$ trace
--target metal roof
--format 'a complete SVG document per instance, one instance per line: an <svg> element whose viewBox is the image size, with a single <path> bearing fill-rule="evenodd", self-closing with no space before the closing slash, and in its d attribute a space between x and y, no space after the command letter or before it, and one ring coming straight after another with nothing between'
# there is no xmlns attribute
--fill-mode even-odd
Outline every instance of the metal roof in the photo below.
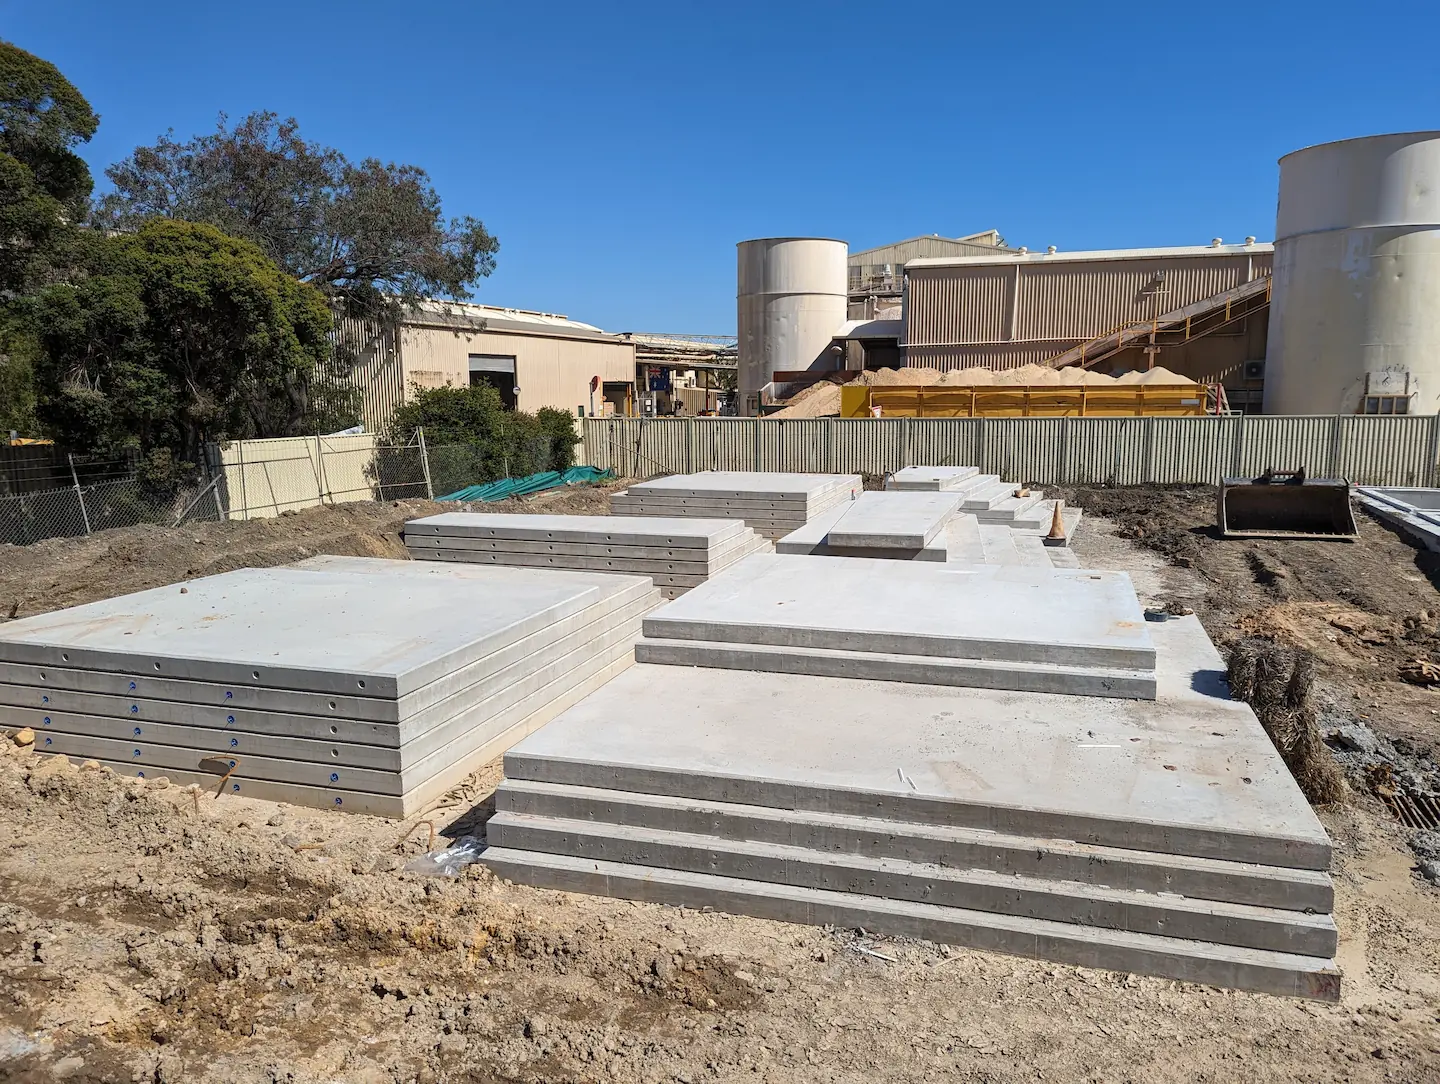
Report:
<svg viewBox="0 0 1440 1084"><path fill-rule="evenodd" d="M871 253L921 241L950 243L967 247L982 246L996 248L1001 251L1005 251L1004 245L993 245L980 239L991 235L1000 236L998 230L987 230L957 238L946 237L936 234L916 236L850 253L849 258L852 262Z"/></svg>
<svg viewBox="0 0 1440 1084"><path fill-rule="evenodd" d="M1035 263L1096 262L1142 259L1229 256L1261 253L1272 254L1275 248L1272 243L1253 242L1249 243L1212 245L1056 252L1025 252L1013 250L991 256L917 258L906 263L906 271L928 268L959 267L1014 264L1018 262Z"/></svg>
<svg viewBox="0 0 1440 1084"><path fill-rule="evenodd" d="M401 322L412 325L424 325L451 328L468 328L493 332L616 342L626 341L622 336L607 332L593 325L573 320L561 314L460 302L425 300L404 312Z"/></svg>

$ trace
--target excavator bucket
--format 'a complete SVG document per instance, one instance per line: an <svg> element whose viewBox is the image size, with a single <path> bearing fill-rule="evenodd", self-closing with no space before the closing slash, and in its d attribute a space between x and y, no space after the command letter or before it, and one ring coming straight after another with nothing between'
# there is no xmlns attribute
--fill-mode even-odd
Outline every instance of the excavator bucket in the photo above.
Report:
<svg viewBox="0 0 1440 1084"><path fill-rule="evenodd" d="M1222 538L1349 539L1357 537L1357 527L1351 506L1349 483L1343 479L1307 478L1304 470L1280 471L1272 469L1255 478L1222 478L1218 500L1217 521Z"/></svg>

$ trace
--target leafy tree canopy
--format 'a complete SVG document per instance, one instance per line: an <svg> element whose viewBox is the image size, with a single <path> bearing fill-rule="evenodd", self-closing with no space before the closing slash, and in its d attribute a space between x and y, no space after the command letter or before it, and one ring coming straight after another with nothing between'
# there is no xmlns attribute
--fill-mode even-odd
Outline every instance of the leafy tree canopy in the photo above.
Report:
<svg viewBox="0 0 1440 1084"><path fill-rule="evenodd" d="M81 216L93 186L86 163L74 151L75 146L92 138L99 120L84 97L53 65L9 43L0 40L0 294L24 289L56 262L56 251L72 238L74 224Z"/></svg>
<svg viewBox="0 0 1440 1084"><path fill-rule="evenodd" d="M466 298L470 286L493 271L498 244L479 220L467 216L447 220L427 173L418 166L387 164L371 157L355 164L337 150L302 139L296 121L270 112L255 112L230 128L223 113L215 131L181 143L168 134L105 171L115 190L98 202L97 217L104 225L129 229L152 217L207 222L232 235L251 240L285 270L343 300L353 312L377 312L389 295L412 301L420 297Z"/></svg>
<svg viewBox="0 0 1440 1084"><path fill-rule="evenodd" d="M24 323L33 342L38 416L56 438L77 450L112 453L131 446L148 455L167 454L176 462L197 463L203 441L314 432L312 383L329 358L330 310L322 292L285 274L257 247L204 224L155 220L131 233L83 237L83 271L70 282L48 286L23 302Z"/></svg>

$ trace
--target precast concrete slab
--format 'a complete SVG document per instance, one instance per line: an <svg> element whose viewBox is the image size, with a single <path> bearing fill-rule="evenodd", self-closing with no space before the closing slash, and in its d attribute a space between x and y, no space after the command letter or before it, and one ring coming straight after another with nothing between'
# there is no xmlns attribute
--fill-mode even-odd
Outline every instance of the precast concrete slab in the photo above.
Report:
<svg viewBox="0 0 1440 1084"><path fill-rule="evenodd" d="M759 553L646 618L643 630L647 638L717 642L1131 669L1154 669L1156 652L1128 574L1108 571L984 567Z"/></svg>
<svg viewBox="0 0 1440 1084"><path fill-rule="evenodd" d="M46 686L0 685L0 718L11 727L30 726L39 735L73 732L128 741L137 746L157 744L225 752L305 759L307 749L322 763L400 771L404 755L413 756L433 735L457 718L475 719L477 710L501 711L594 653L635 642L641 617L658 603L650 597L619 611L605 613L563 638L521 653L509 666L397 724L357 721L337 715L317 716L78 692Z"/></svg>
<svg viewBox="0 0 1440 1084"><path fill-rule="evenodd" d="M575 652L560 663L542 669L530 680L475 706L396 750L265 737L246 740L239 734L229 735L238 745L231 748L226 737L200 728L189 745L177 743L190 728L147 726L142 737L109 737L87 732L83 720L56 717L55 725L36 734L38 751L126 764L133 774L179 770L212 774L211 785L220 777L383 795L400 799L451 764L468 761L468 755L577 684L617 664L629 665L633 658L629 637L613 637Z"/></svg>
<svg viewBox="0 0 1440 1084"><path fill-rule="evenodd" d="M456 669L416 691L395 699L178 679L150 674L141 669L114 672L39 665L0 663L0 681L37 690L42 697L63 690L125 698L132 707L145 700L168 701L207 707L228 717L246 712L278 712L317 716L329 720L349 720L409 725L437 714L448 715L447 703L455 696L466 694L487 695L480 683L502 681L504 672L518 660L537 658L567 636L593 634L593 623L619 615L629 618L646 612L659 602L649 578L629 577L595 577L619 586L595 604L508 643L471 664ZM395 561L368 562L369 572L381 574L373 565L391 566L383 575L401 574L400 570L428 566ZM462 568L460 572L473 577L473 572Z"/></svg>
<svg viewBox="0 0 1440 1084"><path fill-rule="evenodd" d="M447 763L436 775L415 786L400 797L352 790L336 785L314 786L232 776L223 779L212 770L193 770L182 768L150 769L138 768L128 760L94 759L124 776L146 778L162 775L175 784L217 788L217 780L223 793L232 793L263 800L317 808L330 808L391 818L406 818L428 808L466 777L627 669L634 661L624 654L599 669L571 675L573 680L553 690L552 700L528 702L529 714L519 716L504 729L461 758Z"/></svg>
<svg viewBox="0 0 1440 1084"><path fill-rule="evenodd" d="M1120 700L757 673L738 681L730 671L639 665L506 755L506 777L723 802L873 817L1204 858L1324 871L1330 860L1329 839L1248 706L1228 698L1222 661L1195 618L1183 618L1152 626L1160 650L1156 701Z"/></svg>
<svg viewBox="0 0 1440 1084"><path fill-rule="evenodd" d="M1355 491L1361 505L1411 541L1433 552L1440 551L1440 489L1420 487L1359 487Z"/></svg>
<svg viewBox="0 0 1440 1084"><path fill-rule="evenodd" d="M635 643L636 661L656 664L954 686L1103 697L1118 697L1154 700L1156 693L1154 670L1028 662L1003 659L963 659L869 651L860 651L645 637Z"/></svg>
<svg viewBox="0 0 1440 1084"><path fill-rule="evenodd" d="M1328 1001L1339 1000L1340 978L1333 960L1190 940L865 895L545 853L491 847L482 859L497 874L520 884L683 907L716 909L778 921L863 929L887 936L918 938L1071 965L1145 974L1226 988Z"/></svg>
<svg viewBox="0 0 1440 1084"><path fill-rule="evenodd" d="M947 865L815 851L807 847L723 838L704 834L501 812L485 824L488 844L512 850L567 855L603 862L631 864L824 890L855 892L863 884L863 895L1052 921L1329 959L1336 953L1337 933L1332 916L1217 901L1192 900L1176 895L1156 896L1089 883L951 867Z"/></svg>
<svg viewBox="0 0 1440 1084"><path fill-rule="evenodd" d="M917 560L944 561L949 559L945 536L939 536L920 549L878 550L874 548L851 548L831 545L828 536L832 528L847 512L854 502L845 501L813 517L808 523L778 539L774 545L775 552L796 555L851 557L866 557L875 559Z"/></svg>
<svg viewBox="0 0 1440 1084"><path fill-rule="evenodd" d="M432 563L392 562L398 568L389 576L304 568L245 569L12 622L0 628L0 659L13 663L146 673L175 678L391 698L411 693L516 639L591 606L611 591L625 589L625 577L600 578L597 574L464 565L466 576L439 574L448 567Z"/></svg>
<svg viewBox="0 0 1440 1084"><path fill-rule="evenodd" d="M958 489L968 480L980 475L978 467L970 466L909 466L897 471L886 480L886 489L897 491L946 491Z"/></svg>
<svg viewBox="0 0 1440 1084"><path fill-rule="evenodd" d="M653 496L688 499L785 500L812 503L860 492L863 488L862 478L855 474L842 475L800 473L707 471L693 474L662 477L634 484L625 492L638 497Z"/></svg>
<svg viewBox="0 0 1440 1084"><path fill-rule="evenodd" d="M414 559L429 559L437 553L443 558L528 566L647 572L656 570L655 562L662 562L695 574L706 575L725 567L749 553L770 548L768 542L740 521L734 536L712 548L587 545L576 543L480 539L459 536L407 537L407 550Z"/></svg>
<svg viewBox="0 0 1440 1084"><path fill-rule="evenodd" d="M1333 911L1334 891L1330 878L1323 872L1165 854L1050 839L1038 847L1034 837L957 826L905 823L883 818L739 804L508 778L496 793L496 812L663 830L733 840L787 845L830 854L849 854L1057 881L1327 915Z"/></svg>
<svg viewBox="0 0 1440 1084"><path fill-rule="evenodd" d="M607 546L636 546L648 549L712 549L743 534L743 527L729 520L654 517L639 521L631 517L462 513L445 513L406 522L405 533L409 545L419 538L448 537L527 542L575 543Z"/></svg>
<svg viewBox="0 0 1440 1084"><path fill-rule="evenodd" d="M983 485L979 485L966 491L962 505L963 510L978 514L997 507L1009 500L1014 499L1015 492L1019 487L1011 483L1000 481L994 481Z"/></svg>
<svg viewBox="0 0 1440 1084"><path fill-rule="evenodd" d="M947 493L871 491L860 494L856 499L843 505L844 512L827 533L826 544L836 548L861 549L920 550L930 543L959 508L961 496Z"/></svg>

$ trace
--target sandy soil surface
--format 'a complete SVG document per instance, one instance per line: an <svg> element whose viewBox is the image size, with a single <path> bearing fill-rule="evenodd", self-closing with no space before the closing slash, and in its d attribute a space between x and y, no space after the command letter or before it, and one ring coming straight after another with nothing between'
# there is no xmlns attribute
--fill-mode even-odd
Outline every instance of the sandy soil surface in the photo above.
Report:
<svg viewBox="0 0 1440 1084"><path fill-rule="evenodd" d="M475 866L452 880L403 871L427 847L430 826L282 806L117 777L4 744L0 762L0 1079L22 1081L639 1081L1226 1081L1440 1081L1440 891L1414 875L1408 834L1360 787L1349 805L1320 811L1334 839L1343 1001L1332 1007L865 935L509 886ZM29 550L23 575L0 550L0 585L33 612L192 574L250 551L271 564L300 549L381 545L418 507L319 510L288 519L315 522L294 539L260 537L296 523L217 527L151 536L147 548L170 563L159 570L100 536ZM1160 517L1114 508L1115 522L1088 515L1075 544L1086 565L1130 569L1146 602L1191 604L1221 634L1252 613L1310 597L1272 598L1245 557L1200 556L1181 569L1166 549L1126 535ZM430 818L444 835L482 834L499 768L491 765ZM1416 558L1377 534L1351 550L1407 573ZM1378 663L1356 671L1325 663L1378 698L1392 681ZM1364 703L1380 733L1391 719L1377 698ZM1320 584L1295 556L1279 555L1299 580ZM1341 598L1346 607L1385 601L1377 595ZM1365 578L1354 568L1334 582L1347 588Z"/></svg>

